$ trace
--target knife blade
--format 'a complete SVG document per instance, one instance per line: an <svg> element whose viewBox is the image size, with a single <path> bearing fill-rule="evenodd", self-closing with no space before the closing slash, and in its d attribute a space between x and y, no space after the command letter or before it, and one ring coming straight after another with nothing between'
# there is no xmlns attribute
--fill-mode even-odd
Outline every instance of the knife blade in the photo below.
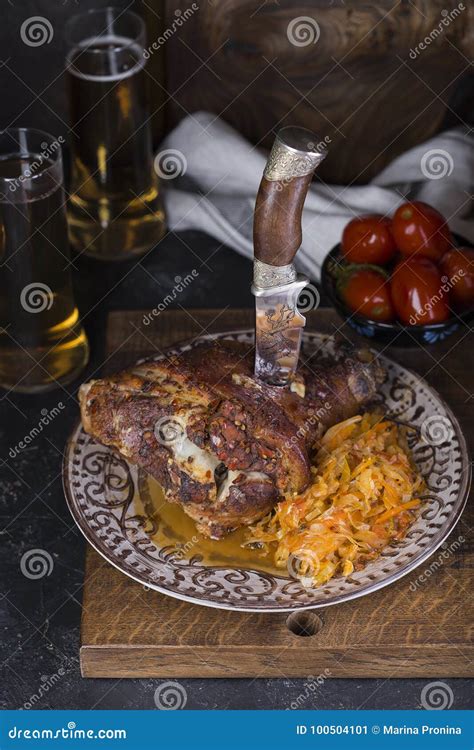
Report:
<svg viewBox="0 0 474 750"><path fill-rule="evenodd" d="M306 320L298 310L298 296L309 281L305 275L297 274L292 262L301 244L302 237L301 224L303 206L314 171L328 153L324 142L319 142L313 133L301 127L285 127L278 132L265 168L257 196L254 217L254 276L251 290L255 297L256 313L256 341L255 376L268 384L281 386L288 385L294 377L298 363L302 333Z"/></svg>

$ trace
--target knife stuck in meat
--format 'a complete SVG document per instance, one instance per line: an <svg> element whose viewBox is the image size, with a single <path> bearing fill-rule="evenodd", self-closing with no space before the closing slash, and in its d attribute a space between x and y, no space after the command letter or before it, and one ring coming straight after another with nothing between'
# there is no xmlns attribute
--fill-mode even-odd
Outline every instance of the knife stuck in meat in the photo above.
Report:
<svg viewBox="0 0 474 750"><path fill-rule="evenodd" d="M323 143L318 143L315 135L302 127L285 127L278 132L261 181L256 202L254 218L254 276L252 291L255 297L256 313L256 343L255 376L271 385L287 385L295 374L298 362L302 330L306 322L297 305L299 295L309 281L304 275L297 274L293 264L293 260L301 244L302 236L301 224L304 201L315 170L328 153Z"/></svg>
<svg viewBox="0 0 474 750"><path fill-rule="evenodd" d="M301 217L304 200L315 168L324 157L325 151L314 147L315 137L302 128L285 128L279 132L266 167L257 198L255 221L255 270L253 290L256 297L257 319L256 350L248 343L226 340L204 341L158 360L144 361L112 377L83 384L79 392L83 429L102 443L118 450L127 460L143 468L159 482L168 500L179 504L195 522L200 533L217 540L240 526L249 526L265 516L286 495L300 492L310 483L312 446L326 428L354 415L373 398L384 373L376 361L351 350L342 362L323 367L297 366L302 328L306 320L297 310L297 296L308 280L295 272L292 262L301 241ZM290 388L281 388L291 380Z"/></svg>

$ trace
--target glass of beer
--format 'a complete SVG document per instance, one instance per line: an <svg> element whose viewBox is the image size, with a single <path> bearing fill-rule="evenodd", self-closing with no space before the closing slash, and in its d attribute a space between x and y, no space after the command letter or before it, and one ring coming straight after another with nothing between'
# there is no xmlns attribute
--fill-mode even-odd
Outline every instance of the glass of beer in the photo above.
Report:
<svg viewBox="0 0 474 750"><path fill-rule="evenodd" d="M0 132L0 385L7 389L29 392L41 391L72 381L82 370L88 359L88 342L80 321L72 290L61 147L61 141L41 131L19 128Z"/></svg>
<svg viewBox="0 0 474 750"><path fill-rule="evenodd" d="M134 13L113 7L81 13L69 20L66 31L69 50L67 57L67 71L71 116L72 179L69 206L69 229L71 242L75 250L103 260L124 260L145 253L161 239L165 231L165 221L157 174L154 168L150 119L147 101L144 48L145 44L145 28L142 19Z"/></svg>

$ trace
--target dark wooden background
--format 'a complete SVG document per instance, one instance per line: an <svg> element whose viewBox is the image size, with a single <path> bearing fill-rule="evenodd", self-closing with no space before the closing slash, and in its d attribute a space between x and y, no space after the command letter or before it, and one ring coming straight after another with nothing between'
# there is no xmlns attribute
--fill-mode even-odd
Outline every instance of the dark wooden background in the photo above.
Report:
<svg viewBox="0 0 474 750"><path fill-rule="evenodd" d="M469 28L469 15L473 23L474 7L472 1L432 44L413 61L409 52L439 24L442 12L458 5L456 0L415 0L411 2L380 0L375 2L318 0L298 2L291 0L263 3L252 0L220 0L214 3L205 3L166 44L167 85L173 96L169 110L169 123L175 123L187 111L204 108L223 113L223 117L253 142L271 146L273 129L277 123L302 125L331 140L330 153L318 172L323 179L338 183L365 182L376 174L395 156L439 130L447 111L446 104L455 91L472 55L473 27ZM287 35L288 23L304 15L315 20L319 27L319 41L302 46L291 44ZM168 0L166 4L166 25L170 25L177 10L186 7L186 0ZM200 60L207 62L196 70Z"/></svg>
<svg viewBox="0 0 474 750"><path fill-rule="evenodd" d="M149 45L167 29L174 32L151 57L147 66L154 110L153 127L156 142L186 114L203 108L220 115L253 142L269 147L274 129L284 123L302 124L331 139L331 153L320 169L321 178L337 183L367 182L396 155L447 127L464 123L474 124L474 76L469 66L474 46L474 4L469 0L460 4L465 8L415 60L409 54L458 4L458 0L233 0L204 0L179 28L174 21L193 5L191 0L113 0L116 5L133 7L146 18ZM12 124L33 125L67 137L68 113L62 72L65 49L63 31L66 18L79 11L110 4L109 0L4 0L5 22L0 29L2 109L0 115L0 128ZM20 38L21 23L32 14L48 17L55 31L51 43L37 48L24 46ZM308 16L318 23L320 34L317 43L299 47L288 42L287 25L300 16Z"/></svg>

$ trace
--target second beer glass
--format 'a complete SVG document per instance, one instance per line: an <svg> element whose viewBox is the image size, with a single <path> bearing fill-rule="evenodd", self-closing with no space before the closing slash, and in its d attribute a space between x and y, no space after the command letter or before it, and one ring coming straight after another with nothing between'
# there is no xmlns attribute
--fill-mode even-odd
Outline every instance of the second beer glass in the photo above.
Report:
<svg viewBox="0 0 474 750"><path fill-rule="evenodd" d="M69 256L61 148L60 141L46 133L31 129L17 128L0 132L0 385L7 389L35 393L69 383L77 377L87 362L89 351L87 339L81 324L73 293Z"/></svg>
<svg viewBox="0 0 474 750"><path fill-rule="evenodd" d="M153 155L144 66L145 29L142 19L135 13L114 8L105 8L84 13L72 18L67 25L66 36L70 47L67 59L67 73L71 111L72 165L69 222L70 239L75 250L105 260L123 260L144 253L160 240L165 231L163 210L157 176L153 167Z"/></svg>

